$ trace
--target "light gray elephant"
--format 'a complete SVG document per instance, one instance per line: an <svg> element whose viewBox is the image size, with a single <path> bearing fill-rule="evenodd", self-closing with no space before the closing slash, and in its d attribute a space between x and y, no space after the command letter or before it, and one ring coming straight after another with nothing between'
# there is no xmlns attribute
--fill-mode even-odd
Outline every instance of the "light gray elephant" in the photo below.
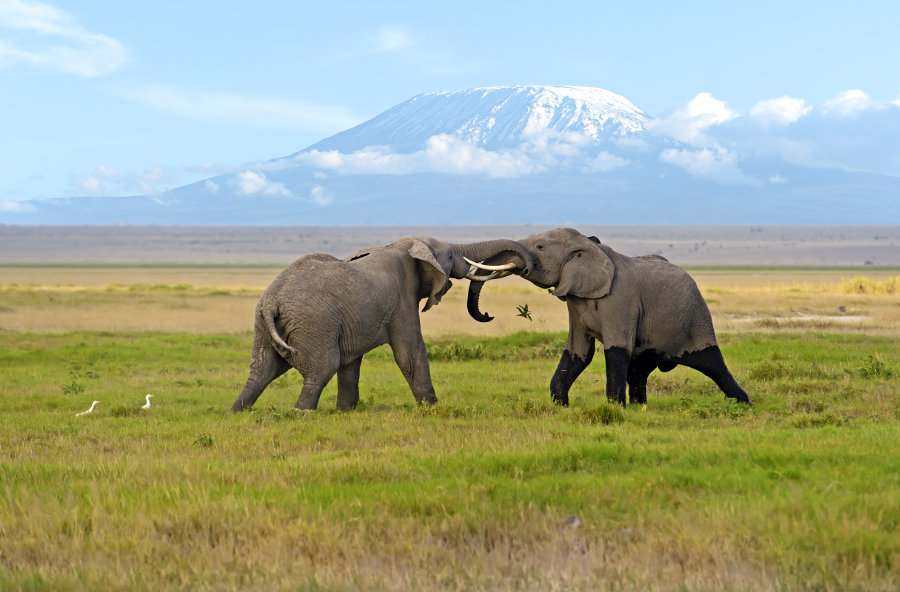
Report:
<svg viewBox="0 0 900 592"><path fill-rule="evenodd" d="M362 356L377 346L390 343L395 359L419 404L432 404L436 402L418 311L419 300L427 299L422 312L437 304L451 286L449 278L463 278L470 274L470 263L494 257L508 250L515 261L505 267L517 267L525 273L533 267L531 257L525 249L513 241L497 240L465 244L445 243L427 236L407 236L388 245L362 250L342 260L326 254L310 254L299 259L281 273L263 293L256 308L250 375L231 410L239 411L252 406L268 384L294 366L303 377L303 386L295 407L301 409L316 409L322 390L336 373L338 377L337 409L345 410L355 409L359 399L358 385Z"/></svg>
<svg viewBox="0 0 900 592"><path fill-rule="evenodd" d="M681 364L698 370L712 379L728 397L750 404L748 396L729 372L717 343L710 312L693 279L683 270L659 256L628 257L573 229L558 228L517 241L533 256L534 266L525 278L541 288L554 288L553 294L568 304L569 332L566 346L551 382L551 396L555 402L567 406L569 388L593 358L596 338L603 344L606 366L608 399L625 407L627 383L631 404L646 404L646 379L656 367L665 372ZM478 302L483 282L511 272L478 273L477 281L469 283L468 311L476 320L487 321L491 318L479 311ZM500 254L487 262L504 262L505 255Z"/></svg>

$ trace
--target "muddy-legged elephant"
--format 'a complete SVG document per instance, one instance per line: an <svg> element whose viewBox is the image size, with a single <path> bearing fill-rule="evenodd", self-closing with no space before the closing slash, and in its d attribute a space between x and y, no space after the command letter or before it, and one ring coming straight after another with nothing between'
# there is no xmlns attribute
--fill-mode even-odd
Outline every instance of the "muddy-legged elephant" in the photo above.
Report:
<svg viewBox="0 0 900 592"><path fill-rule="evenodd" d="M693 279L682 269L655 255L628 257L573 229L559 228L528 237L518 242L533 256L534 265L525 278L542 288L553 288L553 294L567 303L569 318L569 332L566 346L551 382L551 396L555 402L567 406L569 388L593 358L596 338L603 344L606 363L606 392L609 400L626 405L626 384L631 403L646 404L646 385L649 374L657 368L665 372L680 364L696 369L711 378L728 397L750 404L750 400L728 370L717 343L710 312ZM483 280L507 273L479 272L481 281L469 283L469 313L478 320L490 320L477 307ZM494 263L503 263L505 258L502 254L490 259Z"/></svg>
<svg viewBox="0 0 900 592"><path fill-rule="evenodd" d="M303 377L303 386L295 408L316 410L322 390L336 373L338 382L337 407L343 411L355 408L359 399L358 383L363 354L378 346L389 343L395 358L418 403L431 404L436 402L425 346L421 332L418 305L425 298L423 313L438 302L451 286L450 278L465 278L472 263L494 257L508 250L510 259L521 269L531 270L532 262L529 252L513 241L497 240L465 244L446 243L427 236L407 236L387 245L362 250L342 260L327 254L311 254L298 259L278 276L260 297L255 313L255 330L249 378L232 407L233 412L252 406L269 383L294 366Z"/></svg>

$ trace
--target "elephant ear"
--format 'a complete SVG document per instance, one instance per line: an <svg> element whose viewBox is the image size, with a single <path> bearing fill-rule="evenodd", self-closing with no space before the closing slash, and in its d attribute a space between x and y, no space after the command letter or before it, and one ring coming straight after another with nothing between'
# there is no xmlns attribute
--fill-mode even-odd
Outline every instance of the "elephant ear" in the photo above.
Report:
<svg viewBox="0 0 900 592"><path fill-rule="evenodd" d="M423 287L429 291L428 299L421 312L425 312L438 303L445 292L444 288L448 279L448 272L443 269L435 257L430 247L421 240L415 239L409 251L410 256L418 261L421 274Z"/></svg>
<svg viewBox="0 0 900 592"><path fill-rule="evenodd" d="M601 298L609 294L615 273L614 265L607 255L599 248L595 248L592 244L591 247L573 252L569 259L561 268L560 281L553 294L562 300L567 296L573 296L586 299Z"/></svg>

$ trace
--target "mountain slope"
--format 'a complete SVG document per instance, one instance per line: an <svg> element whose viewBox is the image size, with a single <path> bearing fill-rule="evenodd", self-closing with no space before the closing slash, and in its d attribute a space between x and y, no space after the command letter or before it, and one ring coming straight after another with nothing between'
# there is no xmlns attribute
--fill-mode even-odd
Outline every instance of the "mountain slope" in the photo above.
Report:
<svg viewBox="0 0 900 592"><path fill-rule="evenodd" d="M847 167L827 166L785 127L772 128L778 149L794 155L759 149L761 136L752 134L746 152L735 142L718 142L705 135L712 124L701 119L695 135L660 131L674 127L661 126L622 96L598 88L521 86L428 93L414 97L363 123L288 156L240 168L232 172L155 195L31 200L4 210L0 201L0 223L37 224L86 224L423 225L541 223L654 224L900 224L900 174L873 173ZM748 131L743 117L731 131L737 134ZM860 120L849 119L841 125L852 126ZM834 144L829 135L822 144ZM676 124L692 123L683 117Z"/></svg>
<svg viewBox="0 0 900 592"><path fill-rule="evenodd" d="M643 131L649 118L624 97L603 89L584 87L517 86L482 88L470 90L424 93L396 106L368 121L310 146L308 150L351 152L373 146L388 146L396 152L408 152L421 148L430 137L441 134L453 135L469 144L491 150L517 147L525 139L548 132L581 134L596 142L612 137Z"/></svg>

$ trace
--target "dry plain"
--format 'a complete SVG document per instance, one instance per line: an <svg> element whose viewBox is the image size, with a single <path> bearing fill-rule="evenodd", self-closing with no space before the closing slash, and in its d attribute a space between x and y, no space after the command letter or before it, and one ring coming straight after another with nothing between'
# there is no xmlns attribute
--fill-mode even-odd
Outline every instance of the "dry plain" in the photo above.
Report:
<svg viewBox="0 0 900 592"><path fill-rule="evenodd" d="M481 308L497 317L493 323L478 324L465 313L465 282L458 282L440 304L421 316L440 404L418 409L389 353L379 349L367 356L361 379L362 406L355 413L335 413L333 383L314 414L289 411L298 391L295 372L273 382L253 411L232 417L224 413L247 376L254 304L264 288L290 260L308 251L346 252L416 230L459 241L538 231L524 228L292 230L306 242L258 242L268 233L284 238L285 229L243 229L229 242L222 229L0 228L0 588L38 590L604 590L893 591L900 562L900 464L888 451L899 447L900 261L896 228L706 229L597 229L596 234L624 253L660 252L690 270L710 306L728 363L755 403L753 408L728 403L706 378L684 368L651 376L649 406L623 410L605 404L603 360L598 358L576 383L570 409L551 405L547 389L566 328L566 305L517 277L486 286ZM95 398L103 401L95 414L74 417ZM138 407L148 391L157 394L149 413ZM532 320L517 316L517 307L528 304ZM727 262L711 260L722 252L733 253Z"/></svg>

